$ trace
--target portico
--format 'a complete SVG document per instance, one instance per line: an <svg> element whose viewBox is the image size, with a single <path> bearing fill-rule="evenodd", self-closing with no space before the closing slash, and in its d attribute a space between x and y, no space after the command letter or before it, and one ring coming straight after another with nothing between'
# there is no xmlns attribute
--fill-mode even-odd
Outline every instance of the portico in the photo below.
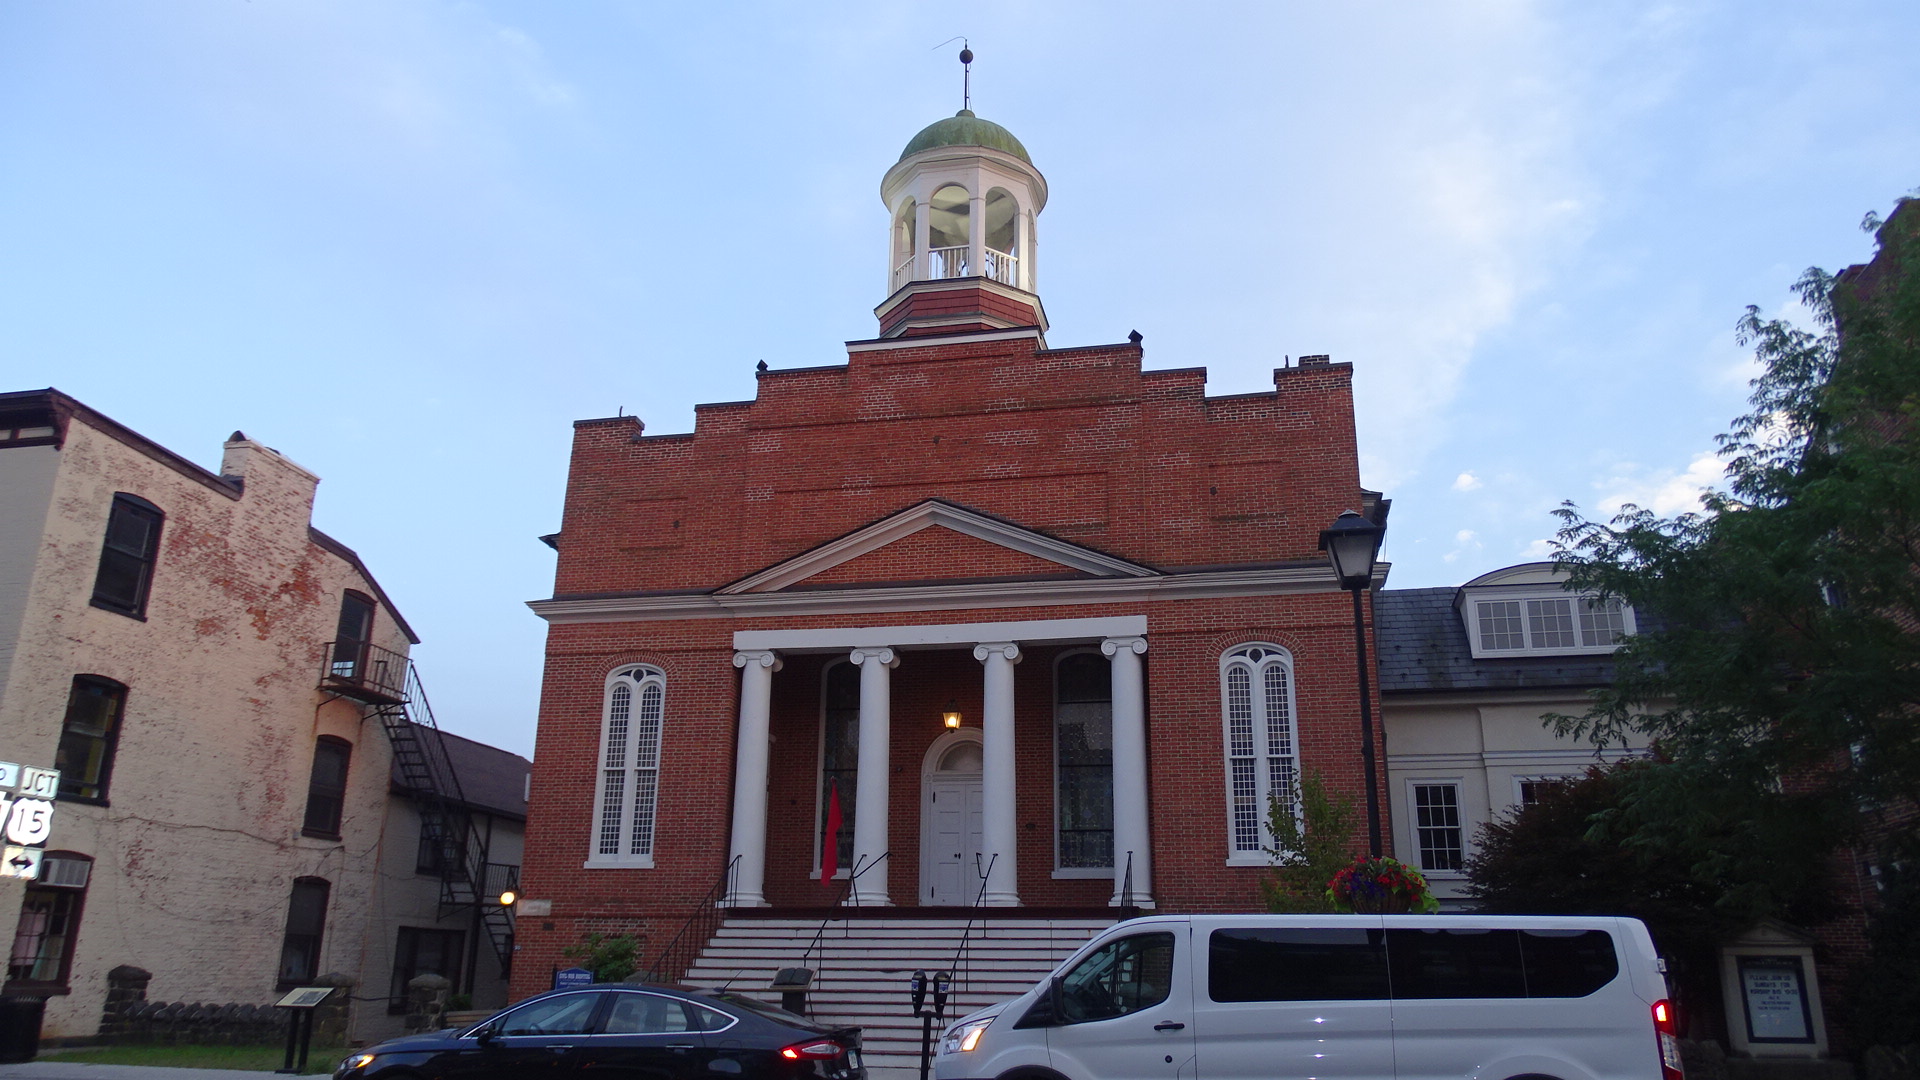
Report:
<svg viewBox="0 0 1920 1080"><path fill-rule="evenodd" d="M856 882L846 902L866 906L892 906L885 874L866 873L894 852L929 848L898 835L889 838L891 781L887 764L893 751L892 679L911 674L914 653L967 648L980 666L979 780L979 867L981 903L998 907L1021 906L1017 853L1020 818L1015 781L1020 748L1015 737L1014 667L1023 659L1022 647L1080 645L1097 648L1111 666L1112 905L1152 906L1152 872L1149 846L1144 655L1149 647L1145 615L1095 618L778 630L742 630L733 634L734 663L741 671L727 906L766 907L769 768L771 761L769 716L783 655L840 653L859 670L857 775L852 862L844 869ZM936 827L936 814L921 821L923 834ZM930 874L923 854L922 878Z"/></svg>

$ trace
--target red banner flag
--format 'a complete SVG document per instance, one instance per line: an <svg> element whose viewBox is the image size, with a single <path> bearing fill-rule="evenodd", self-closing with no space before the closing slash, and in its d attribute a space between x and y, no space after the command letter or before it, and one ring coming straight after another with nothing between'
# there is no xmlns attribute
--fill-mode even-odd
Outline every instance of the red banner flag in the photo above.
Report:
<svg viewBox="0 0 1920 1080"><path fill-rule="evenodd" d="M831 889L838 870L838 835L842 827L843 815L836 781L830 781L828 806L826 814L825 833L822 846L822 884Z"/></svg>

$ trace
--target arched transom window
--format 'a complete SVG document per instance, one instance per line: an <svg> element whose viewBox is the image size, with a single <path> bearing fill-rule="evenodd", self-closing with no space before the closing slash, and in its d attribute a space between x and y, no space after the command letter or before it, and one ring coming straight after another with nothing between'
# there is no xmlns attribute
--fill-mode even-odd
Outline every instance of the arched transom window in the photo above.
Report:
<svg viewBox="0 0 1920 1080"><path fill-rule="evenodd" d="M590 865L652 866L664 701L664 675L660 670L643 664L621 668L608 677L605 697Z"/></svg>
<svg viewBox="0 0 1920 1080"><path fill-rule="evenodd" d="M1266 642L1238 646L1223 656L1221 666L1228 806L1229 862L1265 863L1263 848L1271 839L1266 820L1270 796L1293 803L1299 766L1294 707L1292 656L1284 649Z"/></svg>

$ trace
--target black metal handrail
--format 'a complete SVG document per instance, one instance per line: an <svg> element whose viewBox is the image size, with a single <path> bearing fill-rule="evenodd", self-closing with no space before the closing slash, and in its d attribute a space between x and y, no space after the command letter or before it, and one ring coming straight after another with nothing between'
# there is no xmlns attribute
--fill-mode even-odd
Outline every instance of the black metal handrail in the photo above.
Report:
<svg viewBox="0 0 1920 1080"><path fill-rule="evenodd" d="M718 926L723 916L722 902L732 893L734 876L742 856L736 855L730 860L715 886L706 894L676 933L659 952L644 976L646 982L661 982L669 978L678 979L692 963Z"/></svg>
<svg viewBox="0 0 1920 1080"><path fill-rule="evenodd" d="M800 966L806 966L815 949L821 942L828 924L837 917L836 912L844 906L850 894L857 898L856 883L858 878L890 858L891 851L881 854L865 866L852 870L829 909L827 916L823 919L807 949L803 953Z"/></svg>
<svg viewBox="0 0 1920 1080"><path fill-rule="evenodd" d="M363 641L341 639L325 643L320 683L321 689L377 704L401 703L408 700L407 687L412 666L405 654Z"/></svg>
<svg viewBox="0 0 1920 1080"><path fill-rule="evenodd" d="M1127 854L1126 865L1119 897L1119 906L1124 909L1130 909L1136 906L1133 897L1133 851L1129 850Z"/></svg>
<svg viewBox="0 0 1920 1080"><path fill-rule="evenodd" d="M969 918L951 963L948 968L956 989L965 982L965 963L971 940L971 931L975 921L984 905L984 894L990 881L991 875L999 853L995 852L988 861L984 870L979 870L980 853L975 854L977 871L981 879L981 883L969 911ZM982 919L982 930L987 929Z"/></svg>

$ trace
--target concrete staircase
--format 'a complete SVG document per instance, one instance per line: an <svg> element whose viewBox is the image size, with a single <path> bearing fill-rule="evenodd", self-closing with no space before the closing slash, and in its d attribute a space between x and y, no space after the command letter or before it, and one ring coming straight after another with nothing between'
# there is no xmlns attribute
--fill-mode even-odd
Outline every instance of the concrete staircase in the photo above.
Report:
<svg viewBox="0 0 1920 1080"><path fill-rule="evenodd" d="M915 969L953 971L953 989L942 1024L1029 989L1113 919L988 917L967 919L857 918L831 921L815 946L819 920L771 918L726 919L686 975L685 982L700 986L722 986L777 1003L780 995L767 989L777 969L804 966L816 971L809 997L812 1017L823 1023L861 1026L870 1080L918 1080L921 1021L910 1013L909 978Z"/></svg>

